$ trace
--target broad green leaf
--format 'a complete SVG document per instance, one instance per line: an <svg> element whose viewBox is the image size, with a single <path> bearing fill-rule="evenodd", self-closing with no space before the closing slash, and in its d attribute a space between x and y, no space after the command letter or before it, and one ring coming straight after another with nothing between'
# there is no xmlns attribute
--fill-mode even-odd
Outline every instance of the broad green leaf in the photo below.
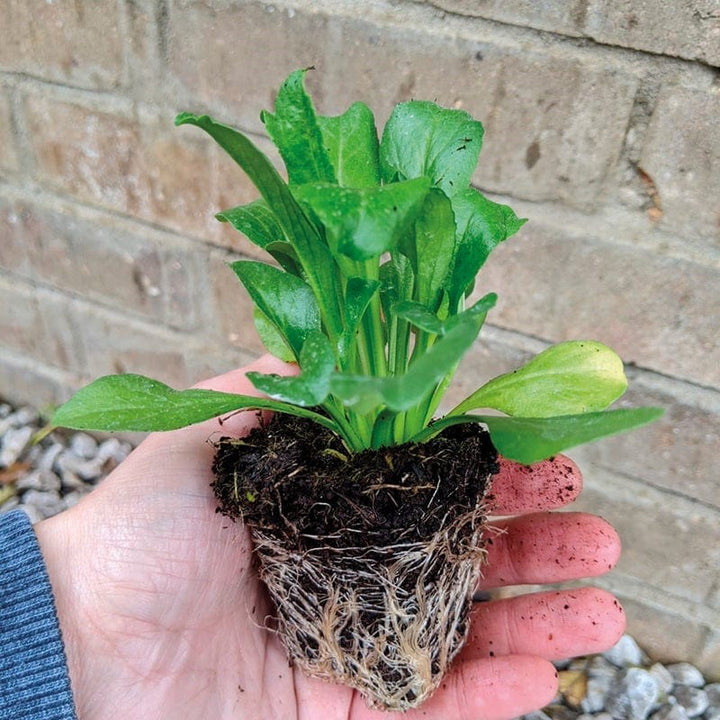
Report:
<svg viewBox="0 0 720 720"><path fill-rule="evenodd" d="M309 335L300 353L299 363L301 370L301 375L293 377L283 377L275 375L267 375L255 372L248 372L247 376L256 388L274 399L304 407L311 407L319 405L326 399L330 389L330 378L334 371L335 357L329 341L323 333L315 332Z"/></svg>
<svg viewBox="0 0 720 720"><path fill-rule="evenodd" d="M457 247L453 265L451 279L449 283L450 307L454 308L472 282L494 248L516 232L527 221L517 217L510 207L490 201L472 187L451 197L457 230Z"/></svg>
<svg viewBox="0 0 720 720"><path fill-rule="evenodd" d="M278 358L286 362L295 362L297 357L272 321L262 312L259 308L255 307L253 313L254 323L259 336L268 352Z"/></svg>
<svg viewBox="0 0 720 720"><path fill-rule="evenodd" d="M339 252L355 260L364 260L376 257L394 247L421 210L424 200L429 188L429 182L425 177L414 180L371 188L343 188L335 185L323 184L304 185L295 189L295 196L303 203L307 204L325 228L329 244L334 253Z"/></svg>
<svg viewBox="0 0 720 720"><path fill-rule="evenodd" d="M287 270L296 275L301 275L301 268L296 254L291 244L285 238L284 231L275 215L262 198L251 203L232 208L217 214L216 218L221 221L230 223L233 227L246 236L251 242L267 251L273 258Z"/></svg>
<svg viewBox="0 0 720 720"><path fill-rule="evenodd" d="M237 261L230 265L245 287L254 303L274 326L297 357L310 334L321 329L320 312L314 295L309 285L299 278L272 266L254 261Z"/></svg>
<svg viewBox="0 0 720 720"><path fill-rule="evenodd" d="M342 365L347 360L353 347L363 316L380 285L379 281L368 280L363 278L352 277L348 281L346 289L344 306L345 310L345 325L338 349Z"/></svg>
<svg viewBox="0 0 720 720"><path fill-rule="evenodd" d="M401 180L427 176L450 197L455 193L467 189L476 166L482 143L483 131L482 124L463 111L442 108L432 102L420 101L411 101L395 107L384 129L380 147L381 172L385 181Z"/></svg>
<svg viewBox="0 0 720 720"><path fill-rule="evenodd" d="M340 186L359 188L376 186L380 183L379 160L379 144L373 115L370 109L362 103L358 102L350 106L344 114L333 117L317 116L325 146Z"/></svg>
<svg viewBox="0 0 720 720"><path fill-rule="evenodd" d="M261 118L271 138L280 152L286 167L290 185L299 185L312 182L335 182L335 174L326 148L312 101L304 88L304 77L307 70L299 70L292 73L281 86L276 99L274 115L268 112L263 112Z"/></svg>
<svg viewBox="0 0 720 720"><path fill-rule="evenodd" d="M308 410L295 407L273 400L201 389L176 390L156 380L138 374L122 374L101 377L80 390L53 414L51 421L52 427L65 427L78 430L144 432L174 430L242 409L266 409L306 417L336 431L334 423L323 416Z"/></svg>
<svg viewBox="0 0 720 720"><path fill-rule="evenodd" d="M404 236L398 249L410 258L416 276L415 299L436 311L452 264L455 251L455 222L450 200L441 190L434 188L427 194L422 210L415 221L414 232Z"/></svg>
<svg viewBox="0 0 720 720"><path fill-rule="evenodd" d="M627 385L622 361L611 349L600 343L592 341L570 341L553 346L540 353L523 367L489 381L453 410L451 414L463 414L475 408L492 408L511 416L534 417L545 417L597 411L605 409L625 392Z"/></svg>
<svg viewBox="0 0 720 720"><path fill-rule="evenodd" d="M482 315L468 315L451 330L431 346L429 350L411 363L405 374L385 377L358 376L336 373L331 380L331 392L353 409L383 405L394 411L404 411L419 403L448 373L453 371L462 356L470 347L476 338L482 323Z"/></svg>
<svg viewBox="0 0 720 720"><path fill-rule="evenodd" d="M222 222L227 222L240 232L245 235L256 245L264 249L268 244L285 240L283 229L275 215L262 198L248 204L228 209L217 214L216 218Z"/></svg>
<svg viewBox="0 0 720 720"><path fill-rule="evenodd" d="M664 412L662 408L645 407L633 409L621 409L574 415L569 415L541 418L512 417L476 415L448 416L438 421L412 439L416 442L424 442L448 426L468 422L478 422L487 426L494 446L503 457L525 464L531 464L554 456L571 448L645 425L659 418Z"/></svg>
<svg viewBox="0 0 720 720"><path fill-rule="evenodd" d="M285 236L292 245L303 268L304 274L315 295L322 303L321 312L332 336L338 338L341 331L342 321L336 298L340 296L332 255L293 197L288 187L265 155L247 138L236 130L216 122L207 115L198 116L183 112L175 120L176 125L191 124L203 129L219 144L246 173L275 215L283 230Z"/></svg>

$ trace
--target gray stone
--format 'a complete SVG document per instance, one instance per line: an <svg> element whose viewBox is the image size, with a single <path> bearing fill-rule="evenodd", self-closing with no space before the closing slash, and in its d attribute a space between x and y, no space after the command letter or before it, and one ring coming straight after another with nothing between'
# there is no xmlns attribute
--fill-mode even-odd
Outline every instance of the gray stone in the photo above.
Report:
<svg viewBox="0 0 720 720"><path fill-rule="evenodd" d="M44 450L37 462L36 467L41 470L52 470L58 456L63 450L63 444L56 442L44 449Z"/></svg>
<svg viewBox="0 0 720 720"><path fill-rule="evenodd" d="M11 414L12 410L12 406L6 403L0 403L0 419L5 419Z"/></svg>
<svg viewBox="0 0 720 720"><path fill-rule="evenodd" d="M37 490L43 492L54 491L56 492L60 490L61 486L60 478L53 472L48 470L33 470L20 477L16 483L16 487L18 491L22 491Z"/></svg>
<svg viewBox="0 0 720 720"><path fill-rule="evenodd" d="M110 438L100 443L97 453L97 458L105 462L111 459L118 464L124 460L131 451L133 447L128 443L122 442L116 438Z"/></svg>
<svg viewBox="0 0 720 720"><path fill-rule="evenodd" d="M90 492L92 488L85 484L82 488L79 488L68 493L63 498L63 503L65 508L68 509L76 505Z"/></svg>
<svg viewBox="0 0 720 720"><path fill-rule="evenodd" d="M84 459L77 456L70 452L66 451L57 458L57 466L59 471L63 474L69 472L84 480L96 480L103 472L104 461L97 456L90 459Z"/></svg>
<svg viewBox="0 0 720 720"><path fill-rule="evenodd" d="M720 709L720 682L707 684L704 689L708 697L710 708L715 709Z"/></svg>
<svg viewBox="0 0 720 720"><path fill-rule="evenodd" d="M705 680L699 669L693 665L687 662L680 662L672 664L666 666L676 684L699 688L705 686Z"/></svg>
<svg viewBox="0 0 720 720"><path fill-rule="evenodd" d="M95 457L98 450L98 442L91 436L82 432L77 432L72 435L69 442L69 448L78 457L86 460Z"/></svg>
<svg viewBox="0 0 720 720"><path fill-rule="evenodd" d="M585 713L596 713L605 709L606 701L611 687L614 681L614 672L613 675L597 675L588 677L586 693L580 704L581 710Z"/></svg>
<svg viewBox="0 0 720 720"><path fill-rule="evenodd" d="M27 425L37 425L39 420L39 413L35 408L28 406L23 406L11 415L15 427L19 427Z"/></svg>
<svg viewBox="0 0 720 720"><path fill-rule="evenodd" d="M9 428L4 435L0 452L0 467L8 467L16 462L30 441L33 434L33 427Z"/></svg>
<svg viewBox="0 0 720 720"><path fill-rule="evenodd" d="M689 717L694 718L704 713L708 708L710 703L706 692L699 688L686 685L680 685L675 688L673 695L678 705L683 707Z"/></svg>
<svg viewBox="0 0 720 720"><path fill-rule="evenodd" d="M64 506L61 498L58 492L34 490L28 490L22 497L22 506L32 506L37 512L42 520L54 516L63 510Z"/></svg>
<svg viewBox="0 0 720 720"><path fill-rule="evenodd" d="M603 657L617 667L622 668L641 665L643 660L643 652L632 637L626 634L622 636L618 642L611 648L603 654Z"/></svg>
<svg viewBox="0 0 720 720"><path fill-rule="evenodd" d="M607 697L606 710L613 716L614 720L645 720L654 707L659 695L659 688L654 678L648 671L641 668L630 668L620 673L612 684Z"/></svg>
<svg viewBox="0 0 720 720"><path fill-rule="evenodd" d="M587 663L586 669L589 677L610 677L614 678L618 672L617 666L612 663L601 655L597 655L590 658Z"/></svg>
<svg viewBox="0 0 720 720"><path fill-rule="evenodd" d="M688 720L688 716L683 707L674 703L667 702L663 704L658 711L657 711L651 716L650 720Z"/></svg>
<svg viewBox="0 0 720 720"><path fill-rule="evenodd" d="M658 684L661 693L667 695L672 691L674 684L674 680L671 674L663 664L659 663L655 663L649 668L648 672L654 677Z"/></svg>

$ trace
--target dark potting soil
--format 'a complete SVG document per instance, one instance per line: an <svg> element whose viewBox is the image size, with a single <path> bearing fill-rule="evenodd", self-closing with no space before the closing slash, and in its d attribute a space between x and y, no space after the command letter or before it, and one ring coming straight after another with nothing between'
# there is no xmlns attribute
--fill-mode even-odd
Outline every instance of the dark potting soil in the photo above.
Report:
<svg viewBox="0 0 720 720"><path fill-rule="evenodd" d="M313 547L364 547L423 541L475 507L488 491L489 477L498 471L497 454L486 431L474 423L450 427L428 442L364 451L351 456L338 437L325 428L305 419L277 413L242 439L223 438L217 443L213 471L215 475L213 486L222 514L241 519L256 529L266 530L276 537L284 537L300 550Z"/></svg>

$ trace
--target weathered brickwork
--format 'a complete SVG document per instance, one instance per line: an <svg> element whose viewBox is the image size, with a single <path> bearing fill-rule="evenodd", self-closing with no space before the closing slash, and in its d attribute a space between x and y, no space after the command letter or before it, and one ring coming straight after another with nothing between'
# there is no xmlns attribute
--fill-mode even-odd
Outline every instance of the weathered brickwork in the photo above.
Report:
<svg viewBox="0 0 720 720"><path fill-rule="evenodd" d="M126 370L148 373L178 387L241 364L263 351L254 329L250 301L226 263L263 254L238 233L213 219L216 212L257 197L245 175L196 128L174 128L173 117L180 111L208 112L243 129L268 151L258 111L272 108L277 85L293 68L315 66L307 81L321 112L336 114L358 99L373 107L380 128L395 102L420 97L467 110L483 121L487 133L474 183L532 220L517 236L497 250L482 273L477 290L494 290L501 296L482 337L468 355L447 406L488 378L517 366L552 342L586 337L608 342L627 360L631 387L626 403L663 405L667 415L650 427L573 452L587 477L579 507L605 515L619 529L626 550L618 569L598 582L624 599L632 632L661 660L694 659L710 676L720 676L720 484L717 471L720 440L720 261L720 90L720 13L712 0L651 3L646 0L483 0L274 0L99 0L89 3L8 0L0 7L0 396L43 404L59 401L92 376Z"/></svg>

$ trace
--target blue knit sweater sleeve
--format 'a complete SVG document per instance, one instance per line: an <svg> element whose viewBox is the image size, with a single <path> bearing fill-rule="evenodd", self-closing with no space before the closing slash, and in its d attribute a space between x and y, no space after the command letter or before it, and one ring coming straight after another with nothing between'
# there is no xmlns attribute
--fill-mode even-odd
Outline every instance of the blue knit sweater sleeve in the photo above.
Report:
<svg viewBox="0 0 720 720"><path fill-rule="evenodd" d="M50 583L37 540L27 515L23 511L16 510L0 515L0 720L76 720L65 654Z"/></svg>

